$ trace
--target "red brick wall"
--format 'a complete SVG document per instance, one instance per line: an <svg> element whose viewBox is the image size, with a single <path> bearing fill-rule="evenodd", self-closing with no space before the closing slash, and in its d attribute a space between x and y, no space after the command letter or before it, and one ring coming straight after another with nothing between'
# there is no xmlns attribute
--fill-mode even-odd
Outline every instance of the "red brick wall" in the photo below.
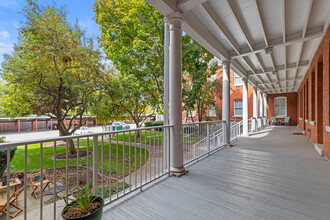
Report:
<svg viewBox="0 0 330 220"><path fill-rule="evenodd" d="M304 79L302 82L298 91L299 106L298 106L300 114L299 127L304 130L314 143L318 143L323 144L324 152L325 156L330 160L330 132L326 132L326 126L330 126L329 109L329 91L330 81L329 77L330 47L330 29L329 27L312 61ZM313 74L315 74L315 86L312 85ZM308 123L304 121L308 119ZM310 132L306 131L310 128Z"/></svg>
<svg viewBox="0 0 330 220"><path fill-rule="evenodd" d="M298 117L297 107L298 103L298 94L296 93L283 93L279 94L270 94L267 96L267 100L268 104L267 109L268 114L267 114L269 121L271 121L271 117L274 116L274 98L279 97L286 97L287 99L287 116L290 116L290 120L289 125L297 125ZM279 120L283 121L283 118L279 118L276 120L281 121Z"/></svg>
<svg viewBox="0 0 330 220"><path fill-rule="evenodd" d="M236 119L237 121L241 121L243 117L234 117L234 100L237 99L243 99L243 86L234 86L234 73L231 69L230 72L230 113L231 119ZM249 118L253 116L253 90L252 86L248 83L248 97L249 115L248 113ZM222 82L222 69L219 69L216 74L217 75L216 79ZM216 106L222 109L222 102L217 96L216 99ZM195 110L195 117L193 117L193 121L198 121L197 113ZM185 110L182 114L182 117L184 121L185 119ZM221 118L213 117L212 120L221 120ZM191 121L191 117L190 117L186 120Z"/></svg>

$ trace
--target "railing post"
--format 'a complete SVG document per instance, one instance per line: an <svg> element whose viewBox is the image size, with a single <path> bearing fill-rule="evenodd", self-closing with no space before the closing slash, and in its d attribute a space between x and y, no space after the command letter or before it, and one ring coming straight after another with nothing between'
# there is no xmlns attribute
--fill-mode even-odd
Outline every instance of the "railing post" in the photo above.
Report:
<svg viewBox="0 0 330 220"><path fill-rule="evenodd" d="M98 136L96 135L94 136L93 137L93 187L94 195L97 196L98 192Z"/></svg>
<svg viewBox="0 0 330 220"><path fill-rule="evenodd" d="M209 154L210 152L210 126L208 122L207 124L207 150Z"/></svg>

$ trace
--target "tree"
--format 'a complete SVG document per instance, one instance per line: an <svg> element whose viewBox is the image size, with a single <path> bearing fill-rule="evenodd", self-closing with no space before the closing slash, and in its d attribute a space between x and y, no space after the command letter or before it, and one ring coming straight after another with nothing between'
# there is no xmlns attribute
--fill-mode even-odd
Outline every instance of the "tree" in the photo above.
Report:
<svg viewBox="0 0 330 220"><path fill-rule="evenodd" d="M2 178L5 170L6 170L7 166L7 148L0 148L0 178ZM10 154L10 162L14 156L17 149L17 147L11 147L9 148ZM5 143L5 137L1 136L0 137L0 143Z"/></svg>
<svg viewBox="0 0 330 220"><path fill-rule="evenodd" d="M83 115L88 108L89 101L98 88L101 86L102 72L101 56L99 50L95 47L91 38L87 38L77 22L73 24L69 23L66 19L66 12L64 8L57 8L55 4L43 6L32 0L27 0L27 4L22 11L26 19L25 25L19 31L19 43L14 48L13 56L6 55L2 66L1 75L6 82L7 88L1 103L4 112L10 116L34 114L46 114L57 117L60 136L67 135L72 135L78 128L87 122L83 119ZM72 139L69 144L71 154L77 153L76 152ZM69 117L69 125L65 127L64 120ZM78 120L78 126L73 128L74 120Z"/></svg>
<svg viewBox="0 0 330 220"><path fill-rule="evenodd" d="M96 0L94 10L96 12L95 21L99 24L102 32L101 39L105 54L111 59L115 68L124 75L134 75L140 83L140 89L145 94L149 94L143 98L150 99L150 103L158 112L162 112L163 106L163 44L164 26L163 15L156 10L144 0Z"/></svg>
<svg viewBox="0 0 330 220"><path fill-rule="evenodd" d="M151 111L150 104L150 100L146 98L146 94L144 94L144 90L142 87L143 82L141 82L133 75L125 75L120 73L116 73L108 77L105 86L105 90L100 96L97 106L101 104L103 107L102 111L98 110L93 112L98 117L108 120L113 120L119 118L131 118L135 123L137 128L141 127L141 126L147 118L154 114L154 112L148 115ZM139 137L139 132L136 132L136 136ZM96 109L100 109L100 107L96 107Z"/></svg>
<svg viewBox="0 0 330 220"><path fill-rule="evenodd" d="M218 67L216 62L209 63L215 57L187 35L184 35L182 38L183 76L182 83L183 81L183 108L186 112L187 115L191 114L191 111L197 110L198 121L202 121L206 116L206 112L210 105L215 105L216 88L219 82L216 80L209 80L215 73Z"/></svg>

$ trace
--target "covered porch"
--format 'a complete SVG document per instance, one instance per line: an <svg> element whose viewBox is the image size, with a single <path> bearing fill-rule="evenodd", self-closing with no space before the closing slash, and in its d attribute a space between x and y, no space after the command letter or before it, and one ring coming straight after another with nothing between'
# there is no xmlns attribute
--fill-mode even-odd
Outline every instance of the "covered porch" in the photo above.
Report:
<svg viewBox="0 0 330 220"><path fill-rule="evenodd" d="M305 136L292 134L302 132L296 127L269 127L248 137L240 137L238 141L233 148L226 148L188 167L189 172L181 178L169 178L163 179L147 188L144 188L143 193L134 193L121 200L113 203L106 207L104 213L104 219L247 219L329 219L330 190L329 162L319 157L313 146Z"/></svg>

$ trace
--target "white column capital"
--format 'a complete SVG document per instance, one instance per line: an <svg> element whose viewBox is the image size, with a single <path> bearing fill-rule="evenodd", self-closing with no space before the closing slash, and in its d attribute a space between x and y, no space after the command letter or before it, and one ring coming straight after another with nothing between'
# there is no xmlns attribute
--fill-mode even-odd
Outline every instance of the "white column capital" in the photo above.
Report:
<svg viewBox="0 0 330 220"><path fill-rule="evenodd" d="M164 19L169 25L170 26L170 30L176 29L180 29L180 31L182 26L183 20L182 15L178 12L176 12L168 16Z"/></svg>
<svg viewBox="0 0 330 220"><path fill-rule="evenodd" d="M231 61L229 60L223 60L225 61L221 61L223 66L223 68L229 68L231 63Z"/></svg>

